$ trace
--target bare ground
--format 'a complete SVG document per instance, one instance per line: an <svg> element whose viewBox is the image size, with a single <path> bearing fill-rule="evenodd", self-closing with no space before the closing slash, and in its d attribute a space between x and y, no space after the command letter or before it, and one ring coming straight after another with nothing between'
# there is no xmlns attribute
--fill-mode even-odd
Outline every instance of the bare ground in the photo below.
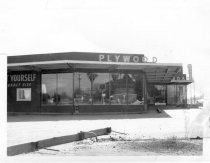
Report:
<svg viewBox="0 0 210 163"><path fill-rule="evenodd" d="M90 139L72 143L51 147L34 152L26 155L27 156L41 156L39 155L47 156L51 155L62 156L146 156L159 155L190 156L196 155L197 156L202 155L203 148L203 143L202 139L191 139L179 140L175 138L163 139L140 140L123 140L117 139L110 138L106 139L101 139L97 142Z"/></svg>
<svg viewBox="0 0 210 163"><path fill-rule="evenodd" d="M123 156L168 155L179 155L183 156L202 155L202 140L193 139L185 139L187 138L198 137L196 136L202 137L202 132L203 128L202 124L204 118L199 114L204 113L199 109L178 109L174 110L165 110L160 114L153 110L150 111L144 114L130 114L108 115L81 115L77 116L67 115L25 115L9 116L7 126L8 146L24 143L38 141L44 139L78 133L81 131L88 131L101 128L111 127L113 131L118 131L128 135L119 135L112 132L111 136L101 137L97 143L89 139L77 142L51 147L27 154L22 154L28 156L46 155L67 156ZM204 115L208 115L205 112Z"/></svg>
<svg viewBox="0 0 210 163"><path fill-rule="evenodd" d="M181 109L179 110L165 110L160 114L153 110L149 110L148 113L140 114L132 114L100 115L34 115L26 115L8 116L7 131L7 145L10 146L19 144L24 143L37 141L49 138L75 134L81 131L88 131L102 128L111 127L113 130L125 133L129 133L129 139L153 139L151 138L159 139L163 139L175 136L179 138L192 137L202 136L202 125L196 121L196 117L202 111L199 109Z"/></svg>

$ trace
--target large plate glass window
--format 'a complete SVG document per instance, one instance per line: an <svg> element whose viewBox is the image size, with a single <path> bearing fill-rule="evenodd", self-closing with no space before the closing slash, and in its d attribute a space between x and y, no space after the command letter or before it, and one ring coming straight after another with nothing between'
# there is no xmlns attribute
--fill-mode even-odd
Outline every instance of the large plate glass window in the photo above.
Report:
<svg viewBox="0 0 210 163"><path fill-rule="evenodd" d="M96 74L94 73L75 73L74 76L74 95L75 105L88 105L93 103L92 95L94 93L91 91L93 86L93 83L96 77Z"/></svg>
<svg viewBox="0 0 210 163"><path fill-rule="evenodd" d="M150 104L161 103L166 103L166 85L152 85L152 84L148 86L148 100Z"/></svg>
<svg viewBox="0 0 210 163"><path fill-rule="evenodd" d="M73 74L71 73L61 73L57 75L58 79L57 80L57 92L58 98L57 103L60 105L72 105L73 103Z"/></svg>
<svg viewBox="0 0 210 163"><path fill-rule="evenodd" d="M126 85L127 75L123 73L111 73L110 76L111 80L110 78L110 101L111 105L126 105L127 103L127 90Z"/></svg>
<svg viewBox="0 0 210 163"><path fill-rule="evenodd" d="M167 88L167 104L176 104L176 99L177 101L176 96L176 85L168 85Z"/></svg>
<svg viewBox="0 0 210 163"><path fill-rule="evenodd" d="M187 86L185 85L177 85L177 104L180 105L187 104Z"/></svg>
<svg viewBox="0 0 210 163"><path fill-rule="evenodd" d="M42 74L42 104L45 105L56 105L54 104L63 105L71 105L73 102L73 74L71 73L60 73L58 74Z"/></svg>
<svg viewBox="0 0 210 163"><path fill-rule="evenodd" d="M187 86L185 85L168 85L167 88L167 103L169 104L182 105L187 104Z"/></svg>
<svg viewBox="0 0 210 163"><path fill-rule="evenodd" d="M139 105L144 104L143 91L143 77L141 73L131 73L133 74L128 74L127 77L127 82L128 98L128 104L131 105Z"/></svg>
<svg viewBox="0 0 210 163"><path fill-rule="evenodd" d="M57 96L56 88L57 74L42 74L42 104L45 105L54 105L56 104Z"/></svg>
<svg viewBox="0 0 210 163"><path fill-rule="evenodd" d="M109 73L95 73L95 78L93 82L92 92L94 93L92 93L93 99L93 104L98 105L109 105L110 103L110 93L109 89L110 85L110 77Z"/></svg>

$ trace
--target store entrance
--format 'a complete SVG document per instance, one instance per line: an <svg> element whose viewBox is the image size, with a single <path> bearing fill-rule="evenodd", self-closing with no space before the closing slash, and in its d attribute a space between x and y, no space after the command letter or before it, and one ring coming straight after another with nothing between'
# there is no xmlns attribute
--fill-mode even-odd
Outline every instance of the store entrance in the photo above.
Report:
<svg viewBox="0 0 210 163"><path fill-rule="evenodd" d="M154 105L158 103L166 105L167 101L166 96L166 85L154 85L150 84L149 86L148 84L148 103L150 104L154 104Z"/></svg>

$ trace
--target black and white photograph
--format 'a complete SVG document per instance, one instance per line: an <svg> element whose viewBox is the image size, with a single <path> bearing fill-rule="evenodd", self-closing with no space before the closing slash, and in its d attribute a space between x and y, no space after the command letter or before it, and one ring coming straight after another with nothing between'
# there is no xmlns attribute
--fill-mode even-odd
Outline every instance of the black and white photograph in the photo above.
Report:
<svg viewBox="0 0 210 163"><path fill-rule="evenodd" d="M56 162L63 158L65 162L73 161L98 161L102 162L149 161L209 161L210 145L210 66L210 0L204 0L82 0L9 0L0 2L0 29L1 101L1 122L2 130L1 139L2 161L24 161L48 159Z"/></svg>

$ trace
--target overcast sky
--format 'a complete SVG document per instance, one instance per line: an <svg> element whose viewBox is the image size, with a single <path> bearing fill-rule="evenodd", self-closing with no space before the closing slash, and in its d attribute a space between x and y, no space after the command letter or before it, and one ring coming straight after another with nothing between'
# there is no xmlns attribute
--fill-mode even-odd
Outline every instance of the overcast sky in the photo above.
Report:
<svg viewBox="0 0 210 163"><path fill-rule="evenodd" d="M193 74L196 84L196 92L199 94L204 91L209 90L210 76L209 62L210 56L210 0L198 0L36 0L32 1L28 0L8 0L6 1L0 1L0 52L9 55L15 55L58 52L85 51L92 52L139 53L144 54L149 57L155 56L158 58L158 62L183 63L186 72L186 64L191 63L193 66Z"/></svg>

